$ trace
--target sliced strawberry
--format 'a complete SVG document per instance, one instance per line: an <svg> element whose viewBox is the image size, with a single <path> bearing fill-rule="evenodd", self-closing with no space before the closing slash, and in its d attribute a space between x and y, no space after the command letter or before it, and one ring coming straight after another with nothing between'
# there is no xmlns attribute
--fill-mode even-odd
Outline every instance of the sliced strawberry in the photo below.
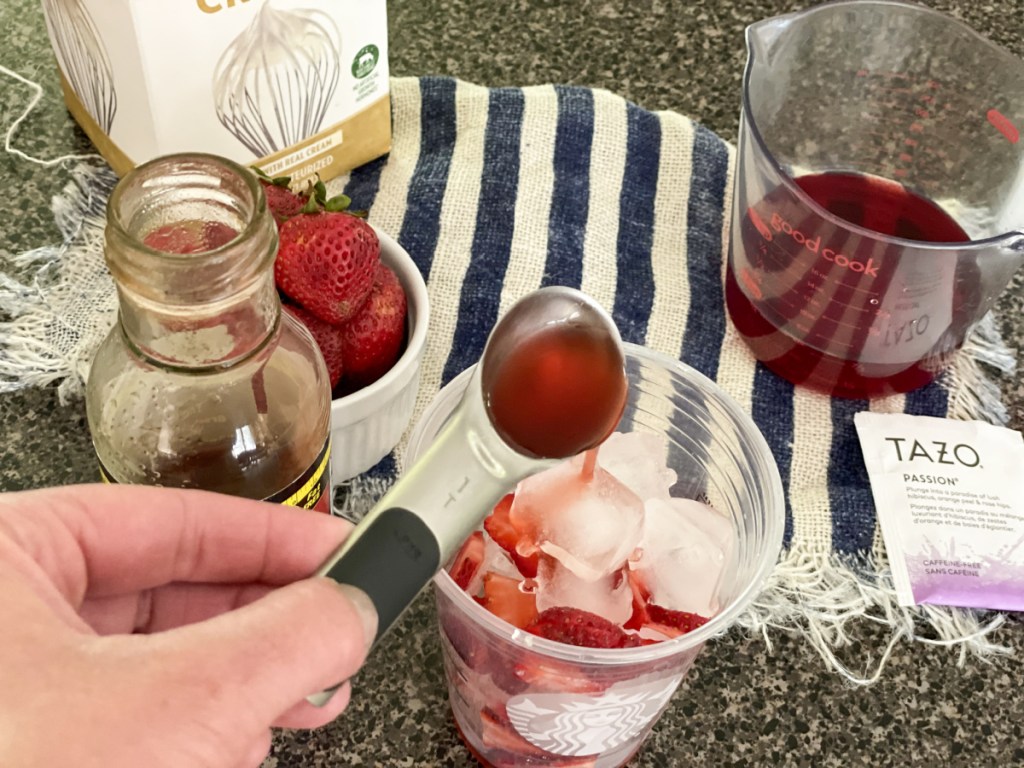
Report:
<svg viewBox="0 0 1024 768"><path fill-rule="evenodd" d="M488 708L483 708L480 712L482 742L488 749L499 754L489 754L480 762L500 768L511 768L526 765L542 764L548 768L592 768L596 763L596 757L589 756L581 757L558 756L537 747L524 739L513 727L507 717Z"/></svg>
<svg viewBox="0 0 1024 768"><path fill-rule="evenodd" d="M523 738L512 726L507 717L485 708L480 711L481 736L487 749L508 753L508 763L501 759L505 757L488 755L485 763L504 766L544 765L548 768L592 768L597 762L597 757L564 757L547 752Z"/></svg>
<svg viewBox="0 0 1024 768"><path fill-rule="evenodd" d="M529 654L514 665L512 672L517 680L524 686L538 692L595 693L603 692L605 686L581 672L579 668L564 662Z"/></svg>
<svg viewBox="0 0 1024 768"><path fill-rule="evenodd" d="M488 611L520 629L524 629L534 621L538 614L536 607L536 596L532 593L523 591L519 580L511 578L489 571L483 578L484 599L481 603Z"/></svg>
<svg viewBox="0 0 1024 768"><path fill-rule="evenodd" d="M509 747L488 747L486 755L482 755L467 738L456 721L456 727L467 748L480 764L489 768L521 768L525 766L543 765L547 768L594 768L598 756L573 757L556 755L549 752L536 753L537 748L530 744L528 752L521 748L516 750L512 745L520 745L515 739L518 735L507 720L500 715L496 715L485 708L481 710L482 731L497 744L507 744ZM511 736L500 734L499 727L510 731Z"/></svg>
<svg viewBox="0 0 1024 768"><path fill-rule="evenodd" d="M634 635L625 632L618 626L607 619L596 614L576 608L559 606L546 609L538 615L537 619L526 627L527 631L550 640L576 646L596 648L616 648L635 647L640 643Z"/></svg>
<svg viewBox="0 0 1024 768"><path fill-rule="evenodd" d="M525 692L529 686L529 681L522 678L520 674L520 663L511 663L505 658L497 656L488 657L485 671L489 674L493 683L508 695L515 695Z"/></svg>
<svg viewBox="0 0 1024 768"><path fill-rule="evenodd" d="M488 652L486 646L477 640L472 629L460 620L453 618L441 621L442 636L447 639L456 655L471 670L481 670L488 661Z"/></svg>
<svg viewBox="0 0 1024 768"><path fill-rule="evenodd" d="M476 593L479 586L478 578L484 553L483 532L475 531L464 543L454 559L452 565L449 569L449 574L459 587L471 594Z"/></svg>
<svg viewBox="0 0 1024 768"><path fill-rule="evenodd" d="M510 513L515 494L511 493L503 497L484 521L484 527L490 537L509 554L521 574L527 578L535 578L537 574L539 558L537 553L527 556L520 555L516 547L521 538L521 534L511 522Z"/></svg>
<svg viewBox="0 0 1024 768"><path fill-rule="evenodd" d="M648 621L647 608L650 597L650 592L639 573L632 569L627 568L627 577L633 594L632 613L630 617L622 626L627 629L639 630Z"/></svg>
<svg viewBox="0 0 1024 768"><path fill-rule="evenodd" d="M480 716L482 728L481 735L483 743L488 749L502 750L525 757L543 757L549 754L527 741L514 730L509 721L486 708L480 711Z"/></svg>
<svg viewBox="0 0 1024 768"><path fill-rule="evenodd" d="M490 657L486 643L481 641L479 627L459 610L449 603L439 605L438 620L442 642L447 641L454 653L456 664L460 660L470 669L483 673Z"/></svg>
<svg viewBox="0 0 1024 768"><path fill-rule="evenodd" d="M644 626L672 638L685 634L707 623L709 619L694 613L668 609L653 603L648 603L646 607L647 619Z"/></svg>

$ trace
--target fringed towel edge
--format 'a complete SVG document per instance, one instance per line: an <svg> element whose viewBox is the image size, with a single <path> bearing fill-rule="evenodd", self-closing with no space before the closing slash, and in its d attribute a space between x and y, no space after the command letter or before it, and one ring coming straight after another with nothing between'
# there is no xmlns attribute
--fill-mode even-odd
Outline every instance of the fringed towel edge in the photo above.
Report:
<svg viewBox="0 0 1024 768"><path fill-rule="evenodd" d="M907 607L899 605L888 567L882 558L845 556L834 553L813 552L798 544L786 551L770 575L762 592L737 622L737 626L762 637L769 651L773 649L772 632L782 632L801 637L817 652L827 666L853 686L867 686L879 680L892 653L901 640L955 648L957 666L963 666L971 657L986 661L995 656L1012 654L1012 649L993 640L992 635L1006 620L1005 615L951 607L926 605ZM879 653L856 660L843 660L842 651L853 644L853 632L862 621L886 627L889 635Z"/></svg>
<svg viewBox="0 0 1024 768"><path fill-rule="evenodd" d="M73 169L71 179L52 201L51 207L62 236L62 243L37 248L8 258L17 269L36 268L31 282L0 275L0 310L8 319L0 322L0 393L31 387L42 387L57 383L59 400L64 405L83 393L93 349L82 348L86 343L94 347L113 323L116 316L116 289L103 264L103 233L106 201L116 182L113 172L104 165L80 164ZM67 322L62 311L82 300L92 316L90 322L104 325L101 333L87 333ZM65 354L54 339L59 332L76 338ZM64 261L71 258L87 261L74 270L64 269ZM75 276L88 273L92 280L82 283Z"/></svg>

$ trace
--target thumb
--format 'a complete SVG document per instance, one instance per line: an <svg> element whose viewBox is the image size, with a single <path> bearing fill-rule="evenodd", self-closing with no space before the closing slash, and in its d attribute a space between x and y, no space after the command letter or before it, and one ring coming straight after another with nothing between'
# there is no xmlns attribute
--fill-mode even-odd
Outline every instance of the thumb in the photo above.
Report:
<svg viewBox="0 0 1024 768"><path fill-rule="evenodd" d="M259 721L253 725L263 728L306 696L350 678L358 671L376 634L377 614L368 596L359 589L323 578L311 578L276 589L253 603L208 620L150 637L163 637L163 668L183 677L173 679L194 681L214 710L238 716L246 711Z"/></svg>

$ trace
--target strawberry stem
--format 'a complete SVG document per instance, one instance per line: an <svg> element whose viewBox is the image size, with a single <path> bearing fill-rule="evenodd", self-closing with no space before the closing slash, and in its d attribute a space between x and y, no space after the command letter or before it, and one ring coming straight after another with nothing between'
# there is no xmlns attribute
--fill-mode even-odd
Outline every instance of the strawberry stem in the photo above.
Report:
<svg viewBox="0 0 1024 768"><path fill-rule="evenodd" d="M351 203L351 199L346 195L340 194L327 200L324 204L325 211L336 212L345 211Z"/></svg>
<svg viewBox="0 0 1024 768"><path fill-rule="evenodd" d="M292 177L288 176L270 177L267 173L257 166L251 166L251 168L259 178L269 182L275 186L286 188L290 187Z"/></svg>
<svg viewBox="0 0 1024 768"><path fill-rule="evenodd" d="M311 194L306 203L300 210L301 213L312 214L320 212L320 205L313 194Z"/></svg>

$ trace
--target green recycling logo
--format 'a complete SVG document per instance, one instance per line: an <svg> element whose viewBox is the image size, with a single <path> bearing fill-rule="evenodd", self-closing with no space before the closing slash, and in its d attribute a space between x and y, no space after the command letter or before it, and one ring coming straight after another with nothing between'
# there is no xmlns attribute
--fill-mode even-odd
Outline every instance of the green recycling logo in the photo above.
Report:
<svg viewBox="0 0 1024 768"><path fill-rule="evenodd" d="M375 68L379 60L380 53L379 49L376 45L370 44L361 48L356 54L352 62L351 69L352 74L355 78L360 79L364 78L370 74Z"/></svg>

